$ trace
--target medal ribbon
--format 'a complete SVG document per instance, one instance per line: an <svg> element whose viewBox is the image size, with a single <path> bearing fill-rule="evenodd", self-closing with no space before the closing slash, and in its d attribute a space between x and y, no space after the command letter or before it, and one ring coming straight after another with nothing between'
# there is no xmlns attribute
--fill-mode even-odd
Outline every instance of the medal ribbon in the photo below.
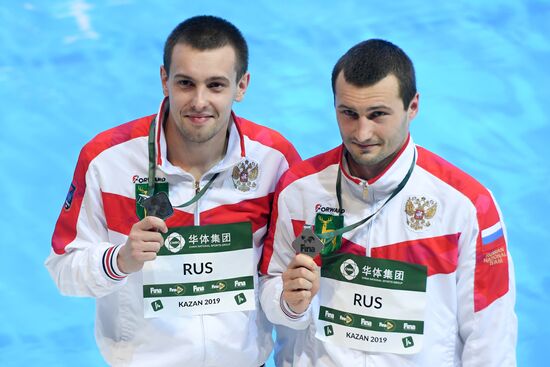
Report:
<svg viewBox="0 0 550 367"><path fill-rule="evenodd" d="M149 164L148 165L148 185L147 194L149 198L154 194L155 189L154 187L155 179L156 163L155 140L155 134L156 116L152 121L150 127L148 141ZM172 206L175 208L180 208L188 206L194 203L200 199L212 184L219 174L219 172L214 174L204 187L190 200L182 204L177 206ZM165 118L168 111L166 109Z"/></svg>
<svg viewBox="0 0 550 367"><path fill-rule="evenodd" d="M415 150L411 165L406 175L382 206L372 214L365 218L357 222L339 229L329 232L316 234L318 238L320 238L325 243L337 236L339 236L356 228L366 223L372 218L393 198L402 190L408 181L413 171L415 165L416 157L416 152ZM338 172L336 183L336 192L339 208L341 213L342 206L341 187L341 179L342 173L341 167ZM337 248L332 251L325 253L327 251L321 251L325 256L332 252L334 252L339 249ZM329 247L324 247L323 249Z"/></svg>

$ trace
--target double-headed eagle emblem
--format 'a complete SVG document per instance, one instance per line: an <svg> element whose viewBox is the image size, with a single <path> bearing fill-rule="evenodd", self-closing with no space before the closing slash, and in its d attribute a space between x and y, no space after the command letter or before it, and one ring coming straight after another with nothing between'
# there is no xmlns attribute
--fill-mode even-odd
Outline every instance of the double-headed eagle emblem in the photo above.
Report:
<svg viewBox="0 0 550 367"><path fill-rule="evenodd" d="M232 178L234 186L238 190L243 192L254 191L257 187L256 181L258 177L259 173L259 168L258 163L249 159L244 159L238 164L233 168L232 174Z"/></svg>
<svg viewBox="0 0 550 367"><path fill-rule="evenodd" d="M431 224L430 220L435 216L437 209L437 203L435 200L429 199L424 196L420 197L412 196L414 197L409 197L405 205L406 221L407 225L412 229L418 231L422 230L430 226Z"/></svg>

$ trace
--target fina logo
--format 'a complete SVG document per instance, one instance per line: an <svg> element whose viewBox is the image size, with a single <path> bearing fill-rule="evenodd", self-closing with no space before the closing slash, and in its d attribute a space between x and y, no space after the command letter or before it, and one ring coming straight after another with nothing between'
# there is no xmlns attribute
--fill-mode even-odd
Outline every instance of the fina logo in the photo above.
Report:
<svg viewBox="0 0 550 367"><path fill-rule="evenodd" d="M322 213L332 213L343 214L345 211L345 209L340 209L327 206L323 206L319 203L315 205L315 213L321 212Z"/></svg>
<svg viewBox="0 0 550 367"><path fill-rule="evenodd" d="M340 270L345 279L350 280L352 280L356 278L356 277L359 273L359 269L356 263L352 259L348 259L344 261L343 261L340 267Z"/></svg>
<svg viewBox="0 0 550 367"><path fill-rule="evenodd" d="M185 239L179 234L175 232L168 236L164 242L164 245L170 252L175 253L179 252L184 247L185 243Z"/></svg>
<svg viewBox="0 0 550 367"><path fill-rule="evenodd" d="M132 178L132 183L146 183L148 182L148 178L146 177L141 177L138 175L134 175ZM156 177L155 180L157 182L165 182L167 178L163 177Z"/></svg>

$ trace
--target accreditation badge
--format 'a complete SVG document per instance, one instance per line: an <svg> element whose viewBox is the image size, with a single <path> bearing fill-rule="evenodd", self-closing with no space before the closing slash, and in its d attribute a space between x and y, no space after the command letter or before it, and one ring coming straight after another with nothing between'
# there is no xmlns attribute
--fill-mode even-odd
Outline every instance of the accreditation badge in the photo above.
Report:
<svg viewBox="0 0 550 367"><path fill-rule="evenodd" d="M227 224L170 228L167 234L163 234L164 242L154 261L146 262L143 268L143 287L144 317L148 318L198 315L251 310L255 309L254 275L256 271L251 226L249 222Z"/></svg>
<svg viewBox="0 0 550 367"><path fill-rule="evenodd" d="M343 228L344 221L344 217L341 215L333 215L329 214L317 213L315 217L315 234L329 234L334 231ZM341 248L342 235L338 235L330 238L324 238L320 237L321 241L324 246L321 252L323 254L329 254L334 252Z"/></svg>
<svg viewBox="0 0 550 367"><path fill-rule="evenodd" d="M316 320L316 337L323 341L341 346L365 351L404 354L418 353L422 349L424 328L424 314L426 303L426 294L427 270L425 266L397 261L358 256L351 254L333 254L322 257L318 318Z"/></svg>

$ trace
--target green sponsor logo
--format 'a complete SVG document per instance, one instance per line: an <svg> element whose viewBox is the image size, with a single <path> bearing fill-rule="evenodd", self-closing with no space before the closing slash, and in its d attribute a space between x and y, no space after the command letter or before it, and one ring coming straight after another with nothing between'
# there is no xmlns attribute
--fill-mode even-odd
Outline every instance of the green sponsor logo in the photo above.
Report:
<svg viewBox="0 0 550 367"><path fill-rule="evenodd" d="M332 325L326 325L324 328L325 336L330 336L334 335L334 333Z"/></svg>
<svg viewBox="0 0 550 367"><path fill-rule="evenodd" d="M408 336L404 338L403 337L402 341L404 348L409 348L413 346L414 346L414 342L412 337L410 336Z"/></svg>
<svg viewBox="0 0 550 367"><path fill-rule="evenodd" d="M245 293L238 293L234 298L237 305L240 305L246 302L247 300L244 294Z"/></svg>
<svg viewBox="0 0 550 367"><path fill-rule="evenodd" d="M153 302L152 301L151 305L153 309L153 311L157 312L163 309L163 305L161 301L161 300L157 300Z"/></svg>
<svg viewBox="0 0 550 367"><path fill-rule="evenodd" d="M340 215L333 215L327 214L317 213L315 219L315 234L329 234L334 231L343 228L344 218ZM329 254L334 252L341 247L341 242L342 236L341 235L326 239L320 238L322 243L325 245L320 253L324 254Z"/></svg>

